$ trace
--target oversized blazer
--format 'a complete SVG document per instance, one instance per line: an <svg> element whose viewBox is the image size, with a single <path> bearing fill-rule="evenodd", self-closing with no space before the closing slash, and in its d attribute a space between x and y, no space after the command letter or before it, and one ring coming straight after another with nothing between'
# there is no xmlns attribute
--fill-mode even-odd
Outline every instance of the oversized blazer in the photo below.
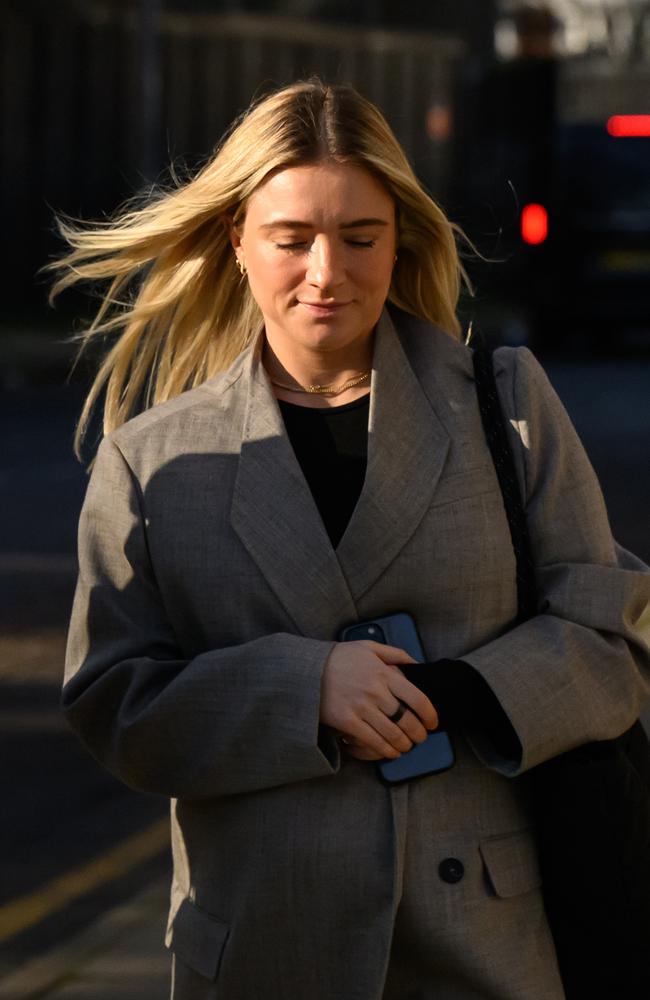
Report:
<svg viewBox="0 0 650 1000"><path fill-rule="evenodd" d="M175 955L173 995L178 1000L380 1000L396 920L405 906L417 913L430 961L441 970L434 995L440 1000L561 998L562 990L542 906L526 773L533 765L585 741L615 737L632 724L648 694L650 574L612 540L599 486L569 419L530 351L503 347L496 354L497 383L509 424L537 567L540 613L516 628L515 562L497 480L482 434L469 349L438 329L401 312L385 310L376 329L370 404L367 472L360 498L340 544L334 552L286 433L255 343L225 373L131 420L102 441L80 520L79 577L69 635L63 703L67 716L97 759L132 787L171 797L174 874L167 943ZM389 789L377 779L375 765L344 756L337 734L318 723L322 670L341 626L403 609L416 619L427 658L462 658L477 669L496 695L522 743L521 759L502 759L479 732L455 734L457 763L450 771ZM444 878L449 857L461 862L462 879Z"/></svg>

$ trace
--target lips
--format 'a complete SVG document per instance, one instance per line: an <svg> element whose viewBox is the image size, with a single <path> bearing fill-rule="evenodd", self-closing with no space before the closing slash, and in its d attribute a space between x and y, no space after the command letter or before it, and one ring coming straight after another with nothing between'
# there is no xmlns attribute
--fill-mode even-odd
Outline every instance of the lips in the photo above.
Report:
<svg viewBox="0 0 650 1000"><path fill-rule="evenodd" d="M300 304L312 311L323 314L333 313L346 306L350 303L346 302L330 302L308 301L300 301Z"/></svg>

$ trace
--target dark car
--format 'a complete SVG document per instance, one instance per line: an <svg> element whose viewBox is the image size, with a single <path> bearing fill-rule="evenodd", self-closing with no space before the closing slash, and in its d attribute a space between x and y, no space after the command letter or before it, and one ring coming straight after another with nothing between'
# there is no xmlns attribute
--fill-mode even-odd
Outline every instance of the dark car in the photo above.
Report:
<svg viewBox="0 0 650 1000"><path fill-rule="evenodd" d="M636 344L650 349L650 117L640 115L608 114L598 93L591 108L583 96L589 89L589 76L579 78L583 93L576 113L565 114L571 103L567 78L555 60L518 60L493 67L465 93L464 130L456 147L457 183L452 210L487 260L469 260L469 271L477 290L474 301L465 303L465 315L500 340L530 343L537 349L621 349Z"/></svg>
<svg viewBox="0 0 650 1000"><path fill-rule="evenodd" d="M639 122L636 131L644 132L644 123L636 116L619 116L633 134L616 135L617 120L572 124L558 128L556 150L557 173L550 198L547 273L553 278L561 310L559 332L606 349L636 344L650 348L650 134L635 135L635 121Z"/></svg>

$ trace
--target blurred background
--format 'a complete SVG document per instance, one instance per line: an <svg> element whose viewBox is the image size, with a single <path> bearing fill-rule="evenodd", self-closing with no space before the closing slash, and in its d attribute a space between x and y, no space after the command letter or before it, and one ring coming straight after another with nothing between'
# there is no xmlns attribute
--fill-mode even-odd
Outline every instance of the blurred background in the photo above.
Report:
<svg viewBox="0 0 650 1000"><path fill-rule="evenodd" d="M350 82L382 108L428 190L463 229L478 252L462 251L476 293L461 300L462 320L498 343L527 344L539 355L581 434L603 485L616 537L649 561L647 514L650 504L650 312L650 0L558 0L542 4L502 0L69 0L4 0L0 13L0 196L4 243L0 324L0 763L8 790L0 848L0 997L32 994L3 992L2 978L77 936L85 926L167 872L165 802L125 791L80 749L57 715L65 632L74 587L76 521L88 477L72 453L72 436L91 370L84 362L71 371L75 351L69 339L98 302L70 292L51 310L39 268L63 250L52 225L55 211L77 218L101 218L134 193L152 186L174 164L180 172L199 166L250 99L291 80L317 73L329 82ZM89 437L88 460L100 433L95 423Z"/></svg>

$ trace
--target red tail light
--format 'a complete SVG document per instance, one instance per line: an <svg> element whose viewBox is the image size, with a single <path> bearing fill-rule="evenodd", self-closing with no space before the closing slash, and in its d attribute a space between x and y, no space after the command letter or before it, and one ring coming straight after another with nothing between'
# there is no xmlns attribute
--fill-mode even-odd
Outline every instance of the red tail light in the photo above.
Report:
<svg viewBox="0 0 650 1000"><path fill-rule="evenodd" d="M610 135L614 137L650 137L650 115L616 115L609 118L607 122L607 130Z"/></svg>
<svg viewBox="0 0 650 1000"><path fill-rule="evenodd" d="M546 239L548 235L548 213L544 206L540 204L531 203L524 207L521 214L521 234L523 241L534 246L543 243Z"/></svg>

